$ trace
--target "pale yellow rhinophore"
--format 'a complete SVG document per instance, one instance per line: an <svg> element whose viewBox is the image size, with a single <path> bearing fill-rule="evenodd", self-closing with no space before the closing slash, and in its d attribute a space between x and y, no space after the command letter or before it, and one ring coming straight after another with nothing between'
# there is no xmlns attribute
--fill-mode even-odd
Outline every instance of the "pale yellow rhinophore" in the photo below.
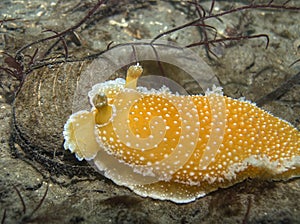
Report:
<svg viewBox="0 0 300 224"><path fill-rule="evenodd" d="M70 149L79 160L85 159L94 163L97 169L117 184L129 187L137 194L163 200L169 200L179 203L190 202L216 189L230 186L249 178L258 178L278 180L300 176L300 132L287 122L275 117L251 103L230 98L222 95L221 90L217 88L213 91L207 91L205 95L183 96L171 93L166 86L158 90L148 90L142 87L136 87L137 80L143 71L142 66L136 65L128 68L126 82L123 78L96 84L89 93L90 101L92 107L90 111L79 111L71 116L64 127L65 149Z"/></svg>

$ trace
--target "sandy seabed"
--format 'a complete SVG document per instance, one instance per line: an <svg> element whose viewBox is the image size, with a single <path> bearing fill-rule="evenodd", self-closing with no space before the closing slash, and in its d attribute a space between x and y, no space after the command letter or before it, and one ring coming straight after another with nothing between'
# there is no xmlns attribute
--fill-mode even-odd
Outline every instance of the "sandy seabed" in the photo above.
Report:
<svg viewBox="0 0 300 224"><path fill-rule="evenodd" d="M12 155L12 144L22 153L22 150L18 144L11 142L12 129L11 124L13 97L17 82L0 70L1 74L0 103L0 137L1 141L0 156L0 218L6 223L166 223L300 223L300 206L298 200L300 196L300 179L281 182L248 180L227 189L222 189L212 193L189 204L179 205L166 201L161 201L139 197L126 188L117 186L113 182L98 175L85 177L70 177L63 175L49 177L50 173L36 161L23 160ZM213 69L224 88L225 94L235 98L244 97L254 102L275 89L299 71L300 65L288 66L300 57L300 22L300 12L265 10L251 10L246 13L231 14L218 20L210 20L209 24L216 27L219 33L226 35L226 31L239 23L239 18L245 18L241 22L240 30L256 34L263 33L269 35L270 42L267 50L263 38L243 41L227 46L217 45L212 48L220 58L209 60L202 46L194 49ZM95 16L93 22L78 29L82 45L78 46L69 42L70 55L82 56L103 50L112 40L116 43L125 43L136 38L150 39L161 32L193 19L194 14L177 1L149 1L150 3L128 0L106 12L103 16ZM59 31L67 28L86 15L87 10L95 5L96 1L83 4L78 1L17 1L4 0L0 4L0 19L21 18L0 25L0 52L6 52L13 55L22 46L46 35L42 31L48 29ZM298 83L278 99L266 102L263 107L275 115L289 121L299 129L300 125L300 87ZM184 45L195 42L200 38L199 30L194 27L169 35L169 39ZM246 1L241 1L235 4L230 1L223 1L215 5L216 12L232 6L236 7ZM34 212L48 187L48 192L41 206ZM6 55L0 54L0 60L3 65ZM297 1L290 1L290 5L300 5ZM209 0L202 4L209 9ZM23 205L18 192L20 193L25 205ZM274 3L280 5L280 0Z"/></svg>

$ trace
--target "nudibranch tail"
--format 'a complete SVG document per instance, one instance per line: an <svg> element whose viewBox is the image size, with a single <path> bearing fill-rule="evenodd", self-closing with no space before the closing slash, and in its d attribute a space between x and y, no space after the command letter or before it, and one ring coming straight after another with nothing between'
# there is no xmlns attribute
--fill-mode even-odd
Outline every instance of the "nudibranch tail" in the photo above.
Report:
<svg viewBox="0 0 300 224"><path fill-rule="evenodd" d="M300 132L289 123L280 119L257 107L250 102L238 100L223 96L219 89L208 92L204 95L186 96L173 94L165 87L158 90L148 90L136 86L137 82L143 71L141 66L137 65L129 67L126 80L120 79L109 81L95 85L89 94L92 106L91 111L80 111L72 115L66 123L64 132L65 140L64 147L75 153L77 158L92 161L98 170L117 184L127 186L139 195L164 200L169 200L179 203L189 202L219 188L227 187L249 178L265 178L275 180L287 179L300 176Z"/></svg>

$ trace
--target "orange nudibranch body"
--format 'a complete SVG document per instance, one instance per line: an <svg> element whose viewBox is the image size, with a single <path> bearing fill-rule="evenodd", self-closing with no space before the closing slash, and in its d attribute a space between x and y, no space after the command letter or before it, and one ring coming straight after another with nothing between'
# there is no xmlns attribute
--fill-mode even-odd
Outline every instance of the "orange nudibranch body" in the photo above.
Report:
<svg viewBox="0 0 300 224"><path fill-rule="evenodd" d="M139 195L164 200L169 200L179 203L189 202L219 188L227 187L249 178L258 178L280 180L300 176L300 132L287 122L280 119L257 107L250 102L238 100L223 96L220 89L216 88L205 95L184 96L173 94L165 87L158 90L152 90L136 87L136 81L142 72L141 66L133 66L129 68L127 80L119 79L95 85L89 95L93 106L91 111L81 111L72 115L65 125L65 148L70 150L76 154L77 158L92 161L99 171L119 185L127 186Z"/></svg>

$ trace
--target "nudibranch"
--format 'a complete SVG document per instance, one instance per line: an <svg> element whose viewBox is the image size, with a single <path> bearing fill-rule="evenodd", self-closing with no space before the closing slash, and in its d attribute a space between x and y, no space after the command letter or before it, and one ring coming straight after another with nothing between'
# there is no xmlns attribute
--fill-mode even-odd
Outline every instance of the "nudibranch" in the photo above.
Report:
<svg viewBox="0 0 300 224"><path fill-rule="evenodd" d="M165 86L157 90L153 89L149 90L143 87L137 87L137 81L143 71L142 66L136 65L128 68L126 80L119 78L94 85L89 94L91 111L79 111L72 115L64 126L64 147L74 153L79 160L84 159L91 162L104 175L119 185L125 186L142 196L182 203L190 202L217 189L231 186L248 178L260 178L274 180L282 180L300 176L300 132L289 123L276 117L247 101L234 99L223 96L221 88L215 88L202 95L189 95L185 96L171 93Z"/></svg>

